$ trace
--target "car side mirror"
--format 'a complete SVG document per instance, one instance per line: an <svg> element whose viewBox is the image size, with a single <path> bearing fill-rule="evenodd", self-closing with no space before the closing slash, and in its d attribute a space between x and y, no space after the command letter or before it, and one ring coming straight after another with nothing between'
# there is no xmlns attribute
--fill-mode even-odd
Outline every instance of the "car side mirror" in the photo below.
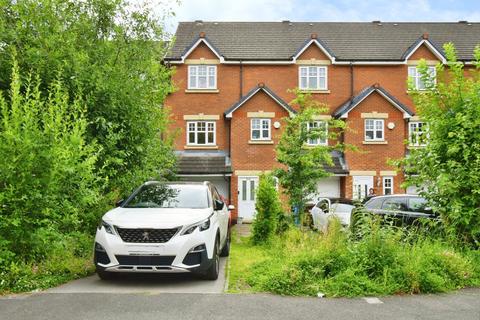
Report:
<svg viewBox="0 0 480 320"><path fill-rule="evenodd" d="M120 207L124 202L124 199L120 199L122 200L118 200L115 204L116 207Z"/></svg>
<svg viewBox="0 0 480 320"><path fill-rule="evenodd" d="M222 210L224 206L224 202L223 202L219 200L214 200L214 209L215 211L220 210Z"/></svg>
<svg viewBox="0 0 480 320"><path fill-rule="evenodd" d="M233 205L229 205L228 208L229 211L235 210L235 206Z"/></svg>

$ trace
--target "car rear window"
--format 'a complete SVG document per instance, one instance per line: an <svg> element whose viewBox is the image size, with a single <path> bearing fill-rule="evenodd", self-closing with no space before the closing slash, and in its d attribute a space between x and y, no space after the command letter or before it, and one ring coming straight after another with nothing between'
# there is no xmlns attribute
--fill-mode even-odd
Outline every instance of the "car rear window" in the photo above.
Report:
<svg viewBox="0 0 480 320"><path fill-rule="evenodd" d="M365 204L365 207L369 209L380 209L382 205L384 199L382 198L373 198Z"/></svg>
<svg viewBox="0 0 480 320"><path fill-rule="evenodd" d="M393 198L388 198L384 200L383 204L382 209L386 210L405 211L407 210L406 201L406 199L402 197L395 197Z"/></svg>

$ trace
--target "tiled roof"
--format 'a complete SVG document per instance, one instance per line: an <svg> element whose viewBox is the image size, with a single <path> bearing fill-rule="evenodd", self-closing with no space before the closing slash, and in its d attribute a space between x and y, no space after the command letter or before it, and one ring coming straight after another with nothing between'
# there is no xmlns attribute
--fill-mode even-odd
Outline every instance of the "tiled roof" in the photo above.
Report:
<svg viewBox="0 0 480 320"><path fill-rule="evenodd" d="M178 162L177 162L179 174L232 174L232 169L229 160L223 152L204 152L186 151L184 152L177 152L177 156Z"/></svg>
<svg viewBox="0 0 480 320"><path fill-rule="evenodd" d="M341 174L339 175L348 174L349 172L348 167L345 161L343 153L342 153L338 151L332 151L331 154L333 162L333 166L329 166L325 165L324 167L326 171L331 173L334 174Z"/></svg>
<svg viewBox="0 0 480 320"><path fill-rule="evenodd" d="M295 53L303 47L313 34L333 55L337 61L400 61L412 46L421 39L424 34L428 34L428 40L435 47L441 49L444 43L453 42L458 52L459 60L473 60L473 51L476 45L480 44L480 23L395 23L391 22L373 23L362 22L354 23L327 22L180 22L176 34L176 40L171 53L167 59L179 59L198 38L200 33L204 32L210 44L215 47L225 60L291 60Z"/></svg>
<svg viewBox="0 0 480 320"><path fill-rule="evenodd" d="M379 93L405 114L409 116L413 116L414 112L410 108L403 104L399 101L387 91L379 85L375 84L375 85L370 86L363 89L356 95L345 103L336 109L333 114L334 117L341 117L346 114L354 108L373 92L377 92Z"/></svg>

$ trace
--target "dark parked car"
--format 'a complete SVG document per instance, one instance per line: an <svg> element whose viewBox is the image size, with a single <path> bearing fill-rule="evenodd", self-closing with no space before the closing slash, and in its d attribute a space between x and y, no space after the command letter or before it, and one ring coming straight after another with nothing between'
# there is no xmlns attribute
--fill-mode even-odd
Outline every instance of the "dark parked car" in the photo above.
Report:
<svg viewBox="0 0 480 320"><path fill-rule="evenodd" d="M392 217L396 223L403 224L412 224L419 219L435 219L438 217L432 211L432 210L428 205L427 200L420 196L416 195L399 194L397 195L393 195L379 196L372 198L365 203L364 206L367 211L376 215L380 215Z"/></svg>

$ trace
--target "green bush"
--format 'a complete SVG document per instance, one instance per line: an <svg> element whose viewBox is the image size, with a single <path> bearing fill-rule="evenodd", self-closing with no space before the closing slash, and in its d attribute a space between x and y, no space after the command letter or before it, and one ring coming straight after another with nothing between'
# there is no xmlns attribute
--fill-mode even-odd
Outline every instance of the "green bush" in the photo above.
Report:
<svg viewBox="0 0 480 320"><path fill-rule="evenodd" d="M252 228L252 239L255 244L266 243L276 231L282 210L281 205L275 185L275 179L270 175L261 175L258 188L256 192L256 205L255 203L256 213ZM284 228L284 223L282 219L281 228Z"/></svg>
<svg viewBox="0 0 480 320"><path fill-rule="evenodd" d="M50 87L47 98L40 93L38 79L28 79L22 83L17 64L13 65L11 91L8 97L1 96L0 101L1 122L0 127L0 235L1 252L0 257L0 270L15 268L14 262L42 261L57 250L56 245L65 241L64 236L71 234L80 234L87 231L91 233L94 228L92 222L98 218L98 210L93 209L100 204L99 179L95 171L95 164L99 147L94 143L86 143L85 138L87 124L83 102L79 98L71 100L60 81L55 81Z"/></svg>
<svg viewBox="0 0 480 320"><path fill-rule="evenodd" d="M248 266L242 266L242 274L235 277L236 281L246 283L249 287L248 291L269 292L285 295L306 295L315 296L320 292L332 297L346 296L348 297L359 296L442 292L468 286L480 285L480 255L477 251L466 249L459 249L439 239L430 239L422 234L412 235L410 229L390 226L383 221L365 218L361 226L364 232L361 238L352 237L350 232L343 230L339 221L333 219L326 234L292 229L282 236L275 236L267 245L257 246L257 256L262 256L262 261L250 262ZM245 244L233 244L231 257L235 258L237 247ZM230 265L230 273L235 274L236 265Z"/></svg>

